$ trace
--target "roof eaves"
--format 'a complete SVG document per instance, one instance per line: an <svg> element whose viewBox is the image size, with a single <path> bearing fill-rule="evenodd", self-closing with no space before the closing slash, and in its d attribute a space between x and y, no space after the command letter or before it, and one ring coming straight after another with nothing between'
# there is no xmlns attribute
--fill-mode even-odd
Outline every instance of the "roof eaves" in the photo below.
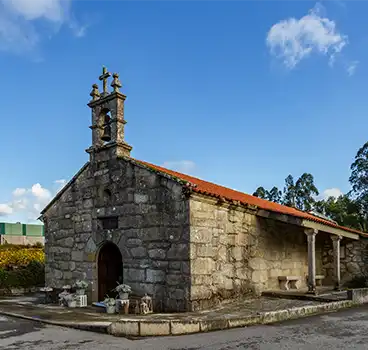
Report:
<svg viewBox="0 0 368 350"><path fill-rule="evenodd" d="M191 187L196 189L197 185L192 183L177 176L175 176L159 169L153 165L149 163L126 157L121 157L121 159L123 159L135 165L148 170L155 173L159 174L164 177L174 181L182 185L190 186Z"/></svg>

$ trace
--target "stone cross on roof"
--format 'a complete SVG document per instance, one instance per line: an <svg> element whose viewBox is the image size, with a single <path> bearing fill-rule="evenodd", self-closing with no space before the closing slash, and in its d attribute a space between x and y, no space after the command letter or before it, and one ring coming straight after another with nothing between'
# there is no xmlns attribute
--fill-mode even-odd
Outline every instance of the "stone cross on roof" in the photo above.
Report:
<svg viewBox="0 0 368 350"><path fill-rule="evenodd" d="M106 67L104 65L103 68L102 74L99 78L100 81L103 81L103 96L105 96L109 93L108 91L108 87L107 82L108 84L108 78L111 77L111 73L108 72Z"/></svg>

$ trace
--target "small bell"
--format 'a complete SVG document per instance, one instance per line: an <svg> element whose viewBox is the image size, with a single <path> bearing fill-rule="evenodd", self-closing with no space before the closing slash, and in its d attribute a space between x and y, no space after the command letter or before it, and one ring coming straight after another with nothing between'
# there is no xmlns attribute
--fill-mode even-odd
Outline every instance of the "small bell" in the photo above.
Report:
<svg viewBox="0 0 368 350"><path fill-rule="evenodd" d="M103 135L101 136L101 140L105 141L106 142L112 141L111 140L111 128L109 124L107 124L104 126Z"/></svg>

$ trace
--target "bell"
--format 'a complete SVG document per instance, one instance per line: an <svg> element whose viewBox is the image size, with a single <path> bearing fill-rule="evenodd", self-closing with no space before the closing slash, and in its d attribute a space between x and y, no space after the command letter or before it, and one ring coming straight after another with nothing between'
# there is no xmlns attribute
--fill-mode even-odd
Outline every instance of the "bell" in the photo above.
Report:
<svg viewBox="0 0 368 350"><path fill-rule="evenodd" d="M111 129L110 125L106 125L104 126L103 135L101 136L101 140L105 141L106 142L112 141L111 140Z"/></svg>

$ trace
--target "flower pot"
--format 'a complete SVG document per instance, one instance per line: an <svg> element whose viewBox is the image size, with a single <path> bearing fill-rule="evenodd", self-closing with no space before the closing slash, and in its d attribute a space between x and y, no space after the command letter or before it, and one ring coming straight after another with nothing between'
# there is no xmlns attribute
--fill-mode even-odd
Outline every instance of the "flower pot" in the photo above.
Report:
<svg viewBox="0 0 368 350"><path fill-rule="evenodd" d="M76 300L70 300L72 301L68 301L68 307L72 308L76 308L77 304Z"/></svg>
<svg viewBox="0 0 368 350"><path fill-rule="evenodd" d="M124 300L130 299L129 298L129 293L121 292L119 294L119 299Z"/></svg>
<svg viewBox="0 0 368 350"><path fill-rule="evenodd" d="M110 314L114 314L116 311L116 306L114 305L112 306L106 306L106 313Z"/></svg>
<svg viewBox="0 0 368 350"><path fill-rule="evenodd" d="M76 295L85 295L85 289L76 289Z"/></svg>

